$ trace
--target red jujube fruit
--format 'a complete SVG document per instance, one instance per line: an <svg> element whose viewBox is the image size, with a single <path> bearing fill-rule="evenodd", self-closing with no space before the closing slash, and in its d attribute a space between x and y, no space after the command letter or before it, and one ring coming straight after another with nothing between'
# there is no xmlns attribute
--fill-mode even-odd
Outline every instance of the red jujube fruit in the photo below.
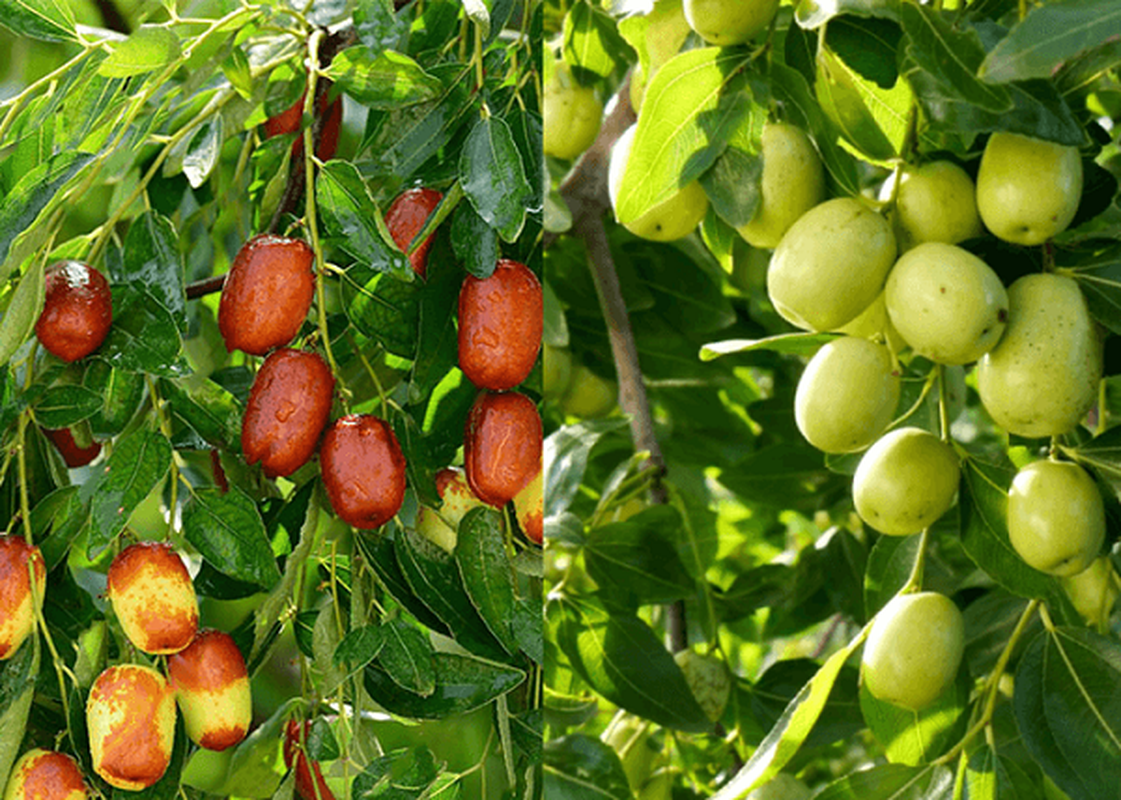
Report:
<svg viewBox="0 0 1121 800"><path fill-rule="evenodd" d="M225 750L241 742L247 734L252 715L251 689L245 661L232 636L217 630L201 629L187 648L169 657L167 662L168 678L183 717L188 738L203 747L215 751Z"/></svg>
<svg viewBox="0 0 1121 800"><path fill-rule="evenodd" d="M5 800L88 800L88 790L80 769L74 759L64 753L36 748L29 751L20 758L12 769L4 796Z"/></svg>
<svg viewBox="0 0 1121 800"><path fill-rule="evenodd" d="M357 528L372 529L381 526L395 515L402 505L406 485L404 456L392 429L384 420L372 415L348 415L335 421L324 437L320 452L320 462L324 486L332 506L340 519Z"/></svg>
<svg viewBox="0 0 1121 800"><path fill-rule="evenodd" d="M315 279L312 269L314 254L304 241L264 233L253 238L241 248L225 280L218 311L218 325L228 350L240 350L253 355L263 355L273 348L287 345L295 336L306 317L315 291Z"/></svg>
<svg viewBox="0 0 1121 800"><path fill-rule="evenodd" d="M328 786L318 763L308 757L304 751L301 734L305 740L310 726L310 721L306 721L302 724L294 719L287 723L283 752L286 765L291 769L295 764L295 787L298 795L304 800L336 800Z"/></svg>
<svg viewBox="0 0 1121 800"><path fill-rule="evenodd" d="M523 264L502 258L491 277L481 280L469 275L464 281L459 297L458 359L460 368L477 387L505 391L521 383L533 368L540 348L543 329L543 303L542 288L536 276Z"/></svg>
<svg viewBox="0 0 1121 800"><path fill-rule="evenodd" d="M407 190L394 199L385 214L386 225L395 243L402 251L406 250L413 239L424 226L427 219L440 202L443 196L440 192L428 188L418 187ZM427 257L434 237L433 233L408 257L415 272L423 278L426 274Z"/></svg>
<svg viewBox="0 0 1121 800"><path fill-rule="evenodd" d="M93 440L88 447L82 447L75 441L71 428L62 428L60 429L43 429L44 433L61 455L67 466L72 469L88 465L98 456L101 450L101 444Z"/></svg>
<svg viewBox="0 0 1121 800"><path fill-rule="evenodd" d="M146 653L159 654L175 653L187 647L197 633L199 614L197 599L190 576L181 558L169 544L157 542L139 542L128 547L115 557L108 571L107 595L125 633L135 646Z"/></svg>
<svg viewBox="0 0 1121 800"><path fill-rule="evenodd" d="M316 114L323 118L319 143L316 149L316 156L322 161L330 160L336 153L341 124L343 104L341 95L328 105L328 99L331 82L319 82L317 93ZM269 118L264 124L265 138L299 132L306 95L306 89L296 103L281 113ZM303 155L303 139L300 135L292 144L292 161L298 161Z"/></svg>
<svg viewBox="0 0 1121 800"><path fill-rule="evenodd" d="M483 392L477 399L469 413L466 425L464 441L465 471L469 485L476 496L490 505L501 508L527 486L541 468L543 430L540 416L534 403L526 396L516 392L504 393Z"/></svg>
<svg viewBox="0 0 1121 800"><path fill-rule="evenodd" d="M96 269L78 261L64 261L48 267L44 275L46 292L45 304L35 327L36 335L44 348L66 362L73 362L95 351L106 338L112 323L112 304L110 288L107 279Z"/></svg>
<svg viewBox="0 0 1121 800"><path fill-rule="evenodd" d="M92 684L85 709L93 770L112 786L131 791L139 791L158 782L168 767L173 750L176 714L174 697L164 677L149 666L122 664L105 669Z"/></svg>
<svg viewBox="0 0 1121 800"><path fill-rule="evenodd" d="M266 475L270 477L288 476L309 460L314 453L321 433L329 418L335 380L327 364L316 353L283 348L272 353L266 358L253 383L244 415L241 440L243 452L248 465L260 461Z"/></svg>
<svg viewBox="0 0 1121 800"><path fill-rule="evenodd" d="M46 570L42 554L38 547L29 544L22 535L0 535L0 660L10 659L34 630L36 615L41 609L46 588ZM36 591L32 593L31 576L28 562L34 562L35 587Z"/></svg>

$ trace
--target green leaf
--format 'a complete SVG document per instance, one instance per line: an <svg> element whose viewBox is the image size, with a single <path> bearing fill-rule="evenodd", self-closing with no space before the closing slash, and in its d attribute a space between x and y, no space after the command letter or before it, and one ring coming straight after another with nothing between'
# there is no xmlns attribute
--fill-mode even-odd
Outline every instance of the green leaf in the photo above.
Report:
<svg viewBox="0 0 1121 800"><path fill-rule="evenodd" d="M31 334L42 311L45 300L44 265L38 258L23 275L0 319L0 365L6 365L18 349Z"/></svg>
<svg viewBox="0 0 1121 800"><path fill-rule="evenodd" d="M381 625L368 625L350 631L340 642L333 655L333 663L339 666L346 664L358 669L363 668L377 657L385 645L386 637Z"/></svg>
<svg viewBox="0 0 1121 800"><path fill-rule="evenodd" d="M361 550L383 586L392 597L398 603L427 627L439 633L448 635L450 630L440 618L415 595L398 562L396 540L404 534L398 531L392 534L375 537L362 537L357 540ZM491 652L498 653L499 649L495 648Z"/></svg>
<svg viewBox="0 0 1121 800"><path fill-rule="evenodd" d="M587 573L601 589L623 598L632 598L639 604L667 603L689 597L696 591L696 585L683 564L675 546L676 539L683 534L682 520L677 510L669 506L655 506L625 521L594 528L588 535L583 549Z"/></svg>
<svg viewBox="0 0 1121 800"><path fill-rule="evenodd" d="M182 159L182 169L191 187L197 189L202 186L218 162L224 140L223 121L222 116L215 116L201 124L191 137Z"/></svg>
<svg viewBox="0 0 1121 800"><path fill-rule="evenodd" d="M77 40L73 13L66 0L0 0L0 23L17 34L47 41L69 42Z"/></svg>
<svg viewBox="0 0 1121 800"><path fill-rule="evenodd" d="M945 766L930 765L923 767L908 766L900 764L882 764L871 768L854 772L830 784L815 796L815 800L918 800L922 798L944 798L953 793L954 773Z"/></svg>
<svg viewBox="0 0 1121 800"><path fill-rule="evenodd" d="M202 488L194 491L182 511L183 535L206 559L217 570L235 579L255 584L263 588L271 588L280 576L260 514L250 497L234 487L227 494L216 488Z"/></svg>
<svg viewBox="0 0 1121 800"><path fill-rule="evenodd" d="M762 192L761 185L764 159L757 153L749 153L730 145L709 171L699 179L716 213L733 228L742 227L751 221L757 211Z"/></svg>
<svg viewBox="0 0 1121 800"><path fill-rule="evenodd" d="M88 513L88 508L84 508L79 497L79 487L75 485L59 487L42 499L32 510L32 528L35 534L34 541L42 553L49 574L63 559L73 541L81 531Z"/></svg>
<svg viewBox="0 0 1121 800"><path fill-rule="evenodd" d="M149 292L132 285L115 288L113 295L113 323L107 336L98 353L111 366L132 372L143 372L166 377L175 377L187 370L180 357L182 346L179 330L171 312Z"/></svg>
<svg viewBox="0 0 1121 800"><path fill-rule="evenodd" d="M622 762L614 749L599 739L582 734L573 734L549 740L544 746L544 792L546 797L570 800L630 800L633 796Z"/></svg>
<svg viewBox="0 0 1121 800"><path fill-rule="evenodd" d="M178 37L169 27L145 25L140 28L123 41L113 46L110 55L98 68L99 75L112 78L125 78L150 72L175 62L180 56L181 52Z"/></svg>
<svg viewBox="0 0 1121 800"><path fill-rule="evenodd" d="M241 447L240 439L243 413L242 407L232 393L210 380L160 380L160 394L166 401L171 412L185 423L206 442L218 448L238 453Z"/></svg>
<svg viewBox="0 0 1121 800"><path fill-rule="evenodd" d="M906 137L913 94L906 80L896 80L892 87L885 89L866 79L828 48L823 48L818 55L817 64L818 74L815 87L822 108L834 121L851 144L873 160L886 160L898 155Z"/></svg>
<svg viewBox="0 0 1121 800"><path fill-rule="evenodd" d="M385 224L383 216L371 197L363 180L356 167L348 162L330 161L319 173L316 183L316 199L329 235L338 239L339 245L356 259L368 271L391 274L400 281L411 282L415 276L407 257L396 246Z"/></svg>
<svg viewBox="0 0 1121 800"><path fill-rule="evenodd" d="M539 208L542 201L530 185L510 127L502 118L490 117L476 123L464 144L458 166L458 176L465 194L478 215L507 242L515 242L522 230L527 212Z"/></svg>
<svg viewBox="0 0 1121 800"><path fill-rule="evenodd" d="M136 288L147 291L167 309L176 321L181 333L186 333L186 303L184 269L183 260L179 248L178 232L170 219L152 211L148 211L134 219L125 238L122 269L119 277L121 281L136 284Z"/></svg>
<svg viewBox="0 0 1121 800"><path fill-rule="evenodd" d="M720 481L736 493L767 506L783 508L815 508L830 492L847 485L848 481L825 468L822 454L807 444L785 442L757 449L733 470L721 474Z"/></svg>
<svg viewBox="0 0 1121 800"><path fill-rule="evenodd" d="M412 359L416 354L419 319L419 304L416 300L423 290L419 283L405 283L387 274L378 272L364 264L356 264L348 269L342 279L342 292L348 317L358 330L382 344L390 353Z"/></svg>
<svg viewBox="0 0 1121 800"><path fill-rule="evenodd" d="M479 279L486 279L494 272L499 254L499 245L497 233L474 209L470 204L460 204L454 213L451 232L452 243L457 257L464 262L467 272Z"/></svg>
<svg viewBox="0 0 1121 800"><path fill-rule="evenodd" d="M450 653L435 652L432 657L435 674L435 690L427 697L401 691L385 672L374 665L367 667L364 674L364 684L371 697L390 713L417 719L441 719L454 714L461 714L487 704L521 684L527 675L522 670L506 665L474 657Z"/></svg>
<svg viewBox="0 0 1121 800"><path fill-rule="evenodd" d="M882 746L889 761L916 766L932 761L956 743L965 732L967 719L965 715L972 684L967 666L963 663L952 687L943 693L932 704L918 712L899 707L876 698L862 685L860 689L860 705L865 721Z"/></svg>
<svg viewBox="0 0 1121 800"><path fill-rule="evenodd" d="M582 482L590 451L603 435L626 426L626 420L595 420L561 427L544 440L543 461L546 473L544 517L548 518L559 514L567 509L575 497Z"/></svg>
<svg viewBox="0 0 1121 800"><path fill-rule="evenodd" d="M412 693L424 697L430 697L436 689L436 676L431 645L419 629L395 618L382 626L383 645L378 656L378 665L395 684Z"/></svg>
<svg viewBox="0 0 1121 800"><path fill-rule="evenodd" d="M847 0L800 0L796 3L795 18L799 26L806 29L814 29L840 15L850 15L860 17L877 17L898 20L900 2L896 0Z"/></svg>
<svg viewBox="0 0 1121 800"><path fill-rule="evenodd" d="M490 31L490 11L487 4L482 0L461 0L468 18L470 19L479 27L482 38L486 40Z"/></svg>
<svg viewBox="0 0 1121 800"><path fill-rule="evenodd" d="M107 362L97 358L91 358L84 375L82 385L102 397L102 406L90 419L91 430L96 437L115 437L123 431L138 409L145 390L145 377L141 374L111 367Z"/></svg>
<svg viewBox="0 0 1121 800"><path fill-rule="evenodd" d="M45 428L50 429L65 428L87 419L102 408L102 397L94 392L77 385L62 385L49 388L43 394L33 405L38 423Z"/></svg>
<svg viewBox="0 0 1121 800"><path fill-rule="evenodd" d="M769 351L791 355L810 357L826 344L834 339L838 338L838 334L826 333L792 333L778 335L756 340L735 339L709 343L701 348L700 355L701 361L710 361L724 355L756 351Z"/></svg>
<svg viewBox="0 0 1121 800"><path fill-rule="evenodd" d="M279 708L263 723L258 726L240 743L234 748L229 762L225 780L220 793L226 796L255 796L270 797L279 785L281 777L274 769L285 724L292 716L296 708L304 702L301 697L293 697L280 704Z"/></svg>
<svg viewBox="0 0 1121 800"><path fill-rule="evenodd" d="M1064 274L1078 281L1084 295L1091 314L1095 319L1114 333L1121 333L1121 246L1114 245L1103 250L1085 263L1080 264L1076 267L1065 267L1056 271L1060 274Z"/></svg>
<svg viewBox="0 0 1121 800"><path fill-rule="evenodd" d="M435 389L458 364L458 339L455 327L455 313L460 289L463 279L461 271L451 258L438 257L447 250L439 248L435 258L430 258L423 287L420 291L416 354L409 386L409 404L415 404L427 401ZM467 205L459 207L474 215ZM493 231L487 228L488 232L493 236Z"/></svg>
<svg viewBox="0 0 1121 800"><path fill-rule="evenodd" d="M1040 796L1040 788L1024 772L1017 763L1006 757L999 755L991 745L985 743L976 747L969 756L965 771L965 798L993 798L999 800L1006 798L1036 798Z"/></svg>
<svg viewBox="0 0 1121 800"><path fill-rule="evenodd" d="M109 458L95 473L95 477L81 486L81 501L90 503L90 521L88 533L87 556L93 560L110 545L126 524L133 511L165 477L171 465L172 451L169 441L158 432L140 429L117 441Z"/></svg>
<svg viewBox="0 0 1121 800"><path fill-rule="evenodd" d="M514 577L506 550L501 513L493 509L480 507L470 510L460 521L454 555L467 593L487 628L509 653L517 653L518 645L511 624L515 611L515 590Z"/></svg>
<svg viewBox="0 0 1121 800"><path fill-rule="evenodd" d="M9 659L0 663L0 727L5 733L0 739L0 783L6 784L11 769L19 753L35 691L36 678L39 672L40 649L35 638L29 638Z"/></svg>
<svg viewBox="0 0 1121 800"><path fill-rule="evenodd" d="M565 18L563 29L564 60L570 67L580 67L601 78L609 77L619 64L619 59L628 55L626 43L619 34L615 23L609 15L585 1L574 3Z"/></svg>
<svg viewBox="0 0 1121 800"><path fill-rule="evenodd" d="M333 59L326 75L339 83L344 92L371 109L394 109L419 103L438 97L444 86L438 78L428 73L412 59L405 55L387 49L376 54L364 47L352 47L342 51Z"/></svg>

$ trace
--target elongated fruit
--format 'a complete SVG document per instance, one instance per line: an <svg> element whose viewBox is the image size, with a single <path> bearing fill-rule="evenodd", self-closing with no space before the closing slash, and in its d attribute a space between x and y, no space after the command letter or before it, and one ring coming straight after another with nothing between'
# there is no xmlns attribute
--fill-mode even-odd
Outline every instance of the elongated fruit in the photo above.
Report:
<svg viewBox="0 0 1121 800"><path fill-rule="evenodd" d="M252 715L251 689L244 658L231 636L218 630L201 629L190 645L168 659L168 678L183 717L187 734L192 741L209 750L221 751L238 744L247 734Z"/></svg>
<svg viewBox="0 0 1121 800"><path fill-rule="evenodd" d="M189 645L197 631L199 615L197 600L193 585L181 558L169 544L157 542L140 542L130 546L117 555L109 568L107 593L122 628L132 643L142 651L154 654L166 654L178 652Z"/></svg>
<svg viewBox="0 0 1121 800"><path fill-rule="evenodd" d="M345 522L359 529L373 529L381 526L394 516L402 505L406 484L406 461L392 429L384 420L372 415L348 415L335 421L325 434L320 453L320 460L324 486L335 513Z"/></svg>
<svg viewBox="0 0 1121 800"><path fill-rule="evenodd" d="M64 753L36 748L28 751L17 761L12 769L3 800L88 800L88 790L80 769L74 759Z"/></svg>
<svg viewBox="0 0 1121 800"><path fill-rule="evenodd" d="M132 791L139 791L158 782L168 767L173 747L176 712L173 693L162 675L149 667L129 663L106 668L92 684L86 706L87 724L94 771L112 786Z"/></svg>
<svg viewBox="0 0 1121 800"><path fill-rule="evenodd" d="M443 503L439 510L424 506L419 507L416 526L418 533L437 544L449 553L454 551L459 523L469 510L473 508L485 505L472 491L462 470L451 468L446 468L439 471L435 477L437 492Z"/></svg>
<svg viewBox="0 0 1121 800"><path fill-rule="evenodd" d="M302 800L336 800L321 771L319 763L309 758L304 751L304 743L300 738L306 738L311 721L305 721L302 725L296 720L291 720L287 723L283 753L286 765L295 769L295 781L296 791Z"/></svg>
<svg viewBox="0 0 1121 800"><path fill-rule="evenodd" d="M858 514L865 522L882 533L890 535L908 535L917 533L932 524L952 506L960 478L960 465L956 454L951 446L929 432L916 428L899 428L883 436L864 454L853 478L853 499Z"/></svg>
<svg viewBox="0 0 1121 800"><path fill-rule="evenodd" d="M1030 463L1017 473L1010 488L1008 498L1008 530L1011 543L1022 559L1037 570L1060 577L1073 576L1086 570L1097 556L1104 541L1106 526L1104 503L1093 478L1080 466L1071 462L1043 460Z"/></svg>
<svg viewBox="0 0 1121 800"><path fill-rule="evenodd" d="M24 536L14 535L0 536L0 661L11 658L34 629L37 611L41 609L46 587L46 569L42 555L38 547L28 544ZM32 594L31 569L34 569L36 593ZM33 600L37 596L38 604Z"/></svg>
<svg viewBox="0 0 1121 800"><path fill-rule="evenodd" d="M937 161L914 167L909 167L904 171L896 200L894 227L901 253L923 242L940 242L954 244L982 234L983 230L977 208L975 186L968 174L960 167L949 161Z"/></svg>
<svg viewBox="0 0 1121 800"><path fill-rule="evenodd" d="M443 196L439 191L422 187L415 187L407 190L394 199L385 214L385 223L396 245L403 251L407 250L414 237L421 231L430 215L439 204ZM426 274L427 259L434 237L433 233L408 257L415 272L423 278Z"/></svg>
<svg viewBox="0 0 1121 800"><path fill-rule="evenodd" d="M498 391L511 388L522 382L533 368L540 350L543 328L543 295L540 281L524 264L507 259L500 259L491 277L481 280L469 275L464 279L459 296L458 363L465 375L477 386Z"/></svg>
<svg viewBox="0 0 1121 800"><path fill-rule="evenodd" d="M515 497L533 478L541 468L542 442L543 431L541 419L533 402L526 396L515 392L505 393L482 392L468 415L464 440L465 474L474 494L488 504L500 508Z"/></svg>
<svg viewBox="0 0 1121 800"><path fill-rule="evenodd" d="M91 439L88 446L84 447L78 444L70 428L52 429L44 429L43 432L59 452L67 466L72 469L88 465L101 453L101 444Z"/></svg>
<svg viewBox="0 0 1121 800"><path fill-rule="evenodd" d="M109 284L103 274L93 267L77 261L64 261L52 265L46 269L44 276L46 295L44 306L35 327L36 334L43 347L63 361L73 362L91 353L100 346L108 334L112 323L112 302Z"/></svg>

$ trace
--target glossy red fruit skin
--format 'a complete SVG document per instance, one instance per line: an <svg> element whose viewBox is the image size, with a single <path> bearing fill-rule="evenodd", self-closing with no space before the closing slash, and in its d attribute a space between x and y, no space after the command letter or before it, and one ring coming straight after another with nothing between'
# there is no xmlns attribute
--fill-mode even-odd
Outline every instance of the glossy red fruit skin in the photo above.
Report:
<svg viewBox="0 0 1121 800"><path fill-rule="evenodd" d="M190 644L198 629L199 614L193 584L183 561L170 545L162 542L139 542L128 547L115 557L109 568L106 592L127 636L135 646L147 653L166 654L178 652Z"/></svg>
<svg viewBox="0 0 1121 800"><path fill-rule="evenodd" d="M45 272L46 302L35 327L36 334L43 347L63 361L73 362L95 351L106 338L112 324L112 300L108 281L97 269L76 261L65 261L51 265Z"/></svg>
<svg viewBox="0 0 1121 800"><path fill-rule="evenodd" d="M46 589L46 567L39 548L29 544L22 535L1 535L0 540L0 660L10 659L35 629L35 606L31 589L31 579L28 567L29 562L33 562L40 606Z"/></svg>
<svg viewBox="0 0 1121 800"><path fill-rule="evenodd" d="M321 127L320 140L316 150L316 156L322 161L330 160L336 154L341 125L343 106L341 95L328 105L328 94L331 82L320 83L317 92L317 114L324 118ZM296 103L281 113L269 118L264 124L265 138L299 132L306 95L306 89ZM303 140L301 135L292 143L292 161L300 161L303 153Z"/></svg>
<svg viewBox="0 0 1121 800"><path fill-rule="evenodd" d="M94 682L87 697L86 710L94 770L112 786L132 791L138 791L153 785L161 779L169 766L174 740L176 714L173 694L163 676L152 668L133 664L119 664L105 669Z"/></svg>
<svg viewBox="0 0 1121 800"><path fill-rule="evenodd" d="M296 776L295 781L297 794L304 800L335 800L323 776L318 763L308 758L304 752L300 742L302 727L305 740L311 721L305 721L302 725L294 719L287 722L284 749L285 764L291 769L295 761Z"/></svg>
<svg viewBox="0 0 1121 800"><path fill-rule="evenodd" d="M77 445L69 428L60 429L43 429L44 433L57 449L68 467L72 469L85 466L92 462L101 452L101 444L94 440L89 447L83 448Z"/></svg>
<svg viewBox="0 0 1121 800"><path fill-rule="evenodd" d="M524 265L508 259L500 259L492 276L482 281L470 275L464 280L459 297L458 359L461 370L478 387L499 391L509 389L521 383L533 368L540 350L543 328L543 298L541 285L536 276Z"/></svg>
<svg viewBox="0 0 1121 800"><path fill-rule="evenodd" d="M443 198L443 194L430 188L416 187L407 190L394 199L385 214L385 223L397 247L405 251L415 236L423 227L427 219ZM426 268L428 253L434 238L434 234L426 239L409 257L413 269L422 278L426 276Z"/></svg>
<svg viewBox="0 0 1121 800"><path fill-rule="evenodd" d="M240 743L246 737L251 721L252 710L249 677L243 656L230 634L213 629L200 630L187 648L169 657L167 663L169 683L176 695L189 737L202 747L215 751L222 751Z"/></svg>
<svg viewBox="0 0 1121 800"><path fill-rule="evenodd" d="M287 345L295 336L306 317L315 292L315 277L312 271L314 254L304 241L264 233L248 241L238 253L225 281L219 306L218 324L228 351L241 350L252 355L263 355L273 348Z"/></svg>
<svg viewBox="0 0 1121 800"><path fill-rule="evenodd" d="M260 461L267 477L288 476L312 458L330 414L335 380L328 366L317 353L283 348L273 352L266 358L253 383L244 415L241 440L243 452L248 465Z"/></svg>
<svg viewBox="0 0 1121 800"><path fill-rule="evenodd" d="M516 392L495 393L482 392L470 410L466 423L464 442L465 471L469 485L476 496L491 506L501 508L518 494L534 477L541 468L543 431L541 418L534 403L526 396Z"/></svg>
<svg viewBox="0 0 1121 800"><path fill-rule="evenodd" d="M35 749L24 754L16 763L9 778L9 786L5 793L17 800L87 800L88 790L79 767L73 758L61 752Z"/></svg>
<svg viewBox="0 0 1121 800"><path fill-rule="evenodd" d="M403 502L406 485L406 461L392 429L385 421L375 416L354 414L336 420L325 434L320 452L320 462L324 485L331 504L339 518L356 528L369 529L380 527L397 513Z"/></svg>

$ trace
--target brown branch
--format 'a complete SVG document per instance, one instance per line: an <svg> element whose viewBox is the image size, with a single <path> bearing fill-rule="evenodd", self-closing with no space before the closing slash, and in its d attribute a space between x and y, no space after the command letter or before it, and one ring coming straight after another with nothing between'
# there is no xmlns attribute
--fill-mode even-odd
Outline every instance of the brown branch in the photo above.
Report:
<svg viewBox="0 0 1121 800"><path fill-rule="evenodd" d="M201 280L187 285L185 291L187 300L195 299L222 290L226 275L220 275Z"/></svg>

